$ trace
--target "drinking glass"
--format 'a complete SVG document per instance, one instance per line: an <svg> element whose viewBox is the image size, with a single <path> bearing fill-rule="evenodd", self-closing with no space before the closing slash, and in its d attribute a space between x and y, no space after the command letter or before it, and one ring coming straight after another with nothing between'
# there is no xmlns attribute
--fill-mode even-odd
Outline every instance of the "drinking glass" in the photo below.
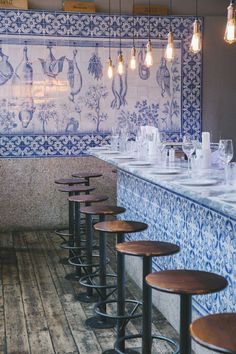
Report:
<svg viewBox="0 0 236 354"><path fill-rule="evenodd" d="M220 160L224 166L225 170L225 184L228 184L228 166L233 157L233 143L231 139L223 139L219 141L219 147L218 152L219 150L219 156Z"/></svg>
<svg viewBox="0 0 236 354"><path fill-rule="evenodd" d="M191 140L191 137L186 136L183 138L182 149L185 154L186 154L188 161L188 176L190 176L190 164L191 158L196 149L196 145L195 141Z"/></svg>
<svg viewBox="0 0 236 354"><path fill-rule="evenodd" d="M111 149L114 150L118 150L119 138L119 130L116 126L115 128L112 128L111 141Z"/></svg>

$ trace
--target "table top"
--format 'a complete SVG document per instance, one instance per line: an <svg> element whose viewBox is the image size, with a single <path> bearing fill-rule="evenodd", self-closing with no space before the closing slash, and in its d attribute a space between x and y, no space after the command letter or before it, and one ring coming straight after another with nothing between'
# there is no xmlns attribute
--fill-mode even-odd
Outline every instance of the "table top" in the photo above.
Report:
<svg viewBox="0 0 236 354"><path fill-rule="evenodd" d="M233 219L236 220L236 185L232 185L226 186L224 183L224 171L218 168L214 168L209 170L204 170L197 172L199 173L193 172L194 176L189 177L187 173L187 162L179 160L164 167L152 162L144 161L140 161L130 156L126 153L117 153L112 154L110 150L96 148L90 150L89 154L109 163L124 171L132 174L142 179L157 185L175 193L190 199L202 205Z"/></svg>

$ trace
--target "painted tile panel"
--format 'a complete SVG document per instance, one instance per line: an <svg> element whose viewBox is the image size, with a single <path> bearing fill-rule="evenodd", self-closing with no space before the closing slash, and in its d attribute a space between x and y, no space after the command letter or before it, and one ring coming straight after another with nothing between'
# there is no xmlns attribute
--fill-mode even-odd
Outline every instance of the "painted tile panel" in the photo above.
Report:
<svg viewBox="0 0 236 354"><path fill-rule="evenodd" d="M88 147L108 142L113 125L128 126L131 131L137 125L151 124L157 126L168 139L178 140L182 134L189 133L197 137L201 131L201 71L202 61L201 54L195 56L189 52L189 47L193 17L173 17L172 24L175 37L176 57L172 64L168 63L163 59L169 25L169 19L162 17L151 17L150 20L154 51L155 65L150 70L144 66L145 48L148 35L148 18L124 16L120 18L116 15L111 15L111 50L115 66L118 52L120 34L125 60L125 75L121 77L117 74L111 82L107 79L104 71L108 55L109 33L109 19L107 15L102 15L36 11L0 11L0 31L1 35L0 56L0 157L78 156L86 153ZM128 69L128 60L132 44L133 22L135 26L135 41L138 53L138 70L134 73Z"/></svg>

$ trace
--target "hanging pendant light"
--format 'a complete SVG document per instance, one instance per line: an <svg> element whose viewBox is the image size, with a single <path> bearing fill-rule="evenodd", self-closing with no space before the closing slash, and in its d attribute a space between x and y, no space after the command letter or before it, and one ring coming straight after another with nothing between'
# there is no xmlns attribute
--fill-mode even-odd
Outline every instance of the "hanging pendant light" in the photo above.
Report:
<svg viewBox="0 0 236 354"><path fill-rule="evenodd" d="M227 43L232 44L235 42L236 42L236 28L235 11L235 7L234 2L235 1L231 0L230 4L227 9L228 12L227 17L227 22L224 39Z"/></svg>
<svg viewBox="0 0 236 354"><path fill-rule="evenodd" d="M122 51L121 40L121 33L122 29L121 22L122 22L121 17L121 0L119 0L119 4L120 16L119 15L120 19L120 49L118 57L118 62L117 71L119 75L123 75L124 73L124 63Z"/></svg>
<svg viewBox="0 0 236 354"><path fill-rule="evenodd" d="M111 57L111 17L110 0L109 1L109 54L108 65L107 74L109 79L112 79L113 77L113 65Z"/></svg>
<svg viewBox="0 0 236 354"><path fill-rule="evenodd" d="M200 24L198 18L198 0L195 0L196 8L195 16L196 14L195 20L193 24L193 34L191 42L190 49L193 53L197 53L201 51L202 46L201 45L201 41Z"/></svg>
<svg viewBox="0 0 236 354"><path fill-rule="evenodd" d="M137 62L136 55L137 51L136 50L134 38L135 38L135 24L134 11L133 13L133 46L131 50L130 64L130 68L131 70L135 70L137 66ZM133 1L133 10L134 8L134 0Z"/></svg>
<svg viewBox="0 0 236 354"><path fill-rule="evenodd" d="M149 25L148 33L149 31L148 36L149 36L148 41L146 48L146 51L145 64L148 68L152 66L153 64L153 54L152 45L150 37L150 0L149 0L148 13L148 27Z"/></svg>
<svg viewBox="0 0 236 354"><path fill-rule="evenodd" d="M173 61L175 53L174 46L174 36L172 30L172 0L170 0L170 30L168 34L168 41L165 53L165 57L166 61L170 62Z"/></svg>

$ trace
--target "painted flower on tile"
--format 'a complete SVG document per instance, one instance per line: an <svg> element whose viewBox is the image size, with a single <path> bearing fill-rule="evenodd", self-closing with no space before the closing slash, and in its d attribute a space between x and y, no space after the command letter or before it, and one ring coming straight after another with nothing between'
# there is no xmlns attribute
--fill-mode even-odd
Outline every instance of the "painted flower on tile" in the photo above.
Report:
<svg viewBox="0 0 236 354"><path fill-rule="evenodd" d="M96 126L96 131L99 132L100 130L100 124L105 121L106 121L108 117L107 113L102 112L101 109L101 102L102 98L104 100L108 95L108 91L106 87L106 86L102 85L97 85L91 86L87 92L86 92L84 100L85 104L92 112L88 112L88 118L94 122Z"/></svg>

